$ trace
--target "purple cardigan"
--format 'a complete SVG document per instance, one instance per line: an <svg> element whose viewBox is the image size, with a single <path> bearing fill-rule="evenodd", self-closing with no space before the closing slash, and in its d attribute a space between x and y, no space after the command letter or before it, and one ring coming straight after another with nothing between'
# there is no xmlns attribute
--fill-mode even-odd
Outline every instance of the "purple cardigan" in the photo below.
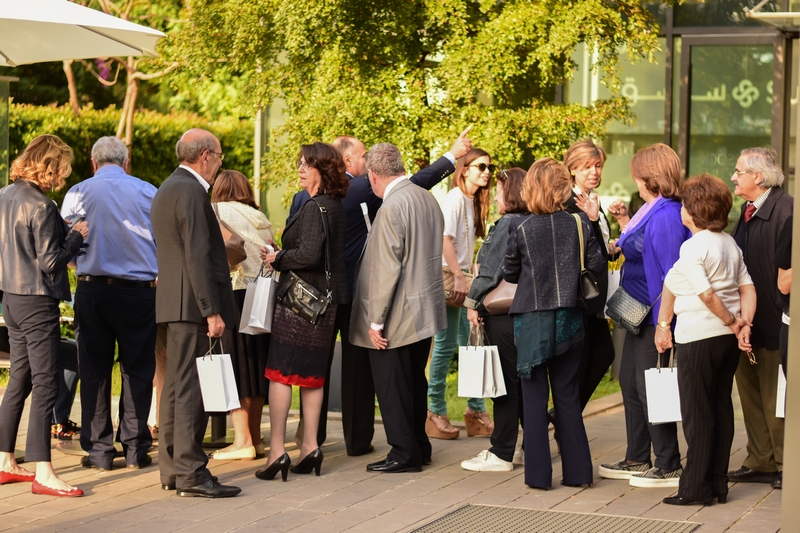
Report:
<svg viewBox="0 0 800 533"><path fill-rule="evenodd" d="M656 324L660 306L660 298L665 276L679 258L681 244L691 236L691 232L682 224L680 212L682 203L672 199L660 198L634 230L623 235L619 243L625 257L621 285L636 299L653 306L650 315L645 319L647 323Z"/></svg>

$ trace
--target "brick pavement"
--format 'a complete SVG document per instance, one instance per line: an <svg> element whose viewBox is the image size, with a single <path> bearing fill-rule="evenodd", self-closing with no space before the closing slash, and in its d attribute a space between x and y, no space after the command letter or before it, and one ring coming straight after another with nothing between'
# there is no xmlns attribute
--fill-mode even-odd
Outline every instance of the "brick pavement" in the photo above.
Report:
<svg viewBox="0 0 800 533"><path fill-rule="evenodd" d="M153 533L192 530L207 532L290 531L294 532L341 531L377 533L411 530L468 503L703 522L700 533L729 532L769 533L780 530L780 491L773 491L768 485L732 484L727 505L678 507L662 505L661 499L675 490L631 488L625 481L605 480L595 476L596 483L591 488L571 488L560 486L561 463L554 444L550 447L554 457L553 491L531 490L524 485L521 466L509 473L473 473L460 469L459 462L490 446L487 439L461 437L451 441L434 440L433 462L420 473L385 475L367 473L364 465L383 457L388 450L381 424L376 426L375 453L358 458L346 457L340 423L334 416L329 424L329 440L323 448L325 456L321 477L289 474L289 482L257 480L253 474L264 462L210 461L211 470L222 482L242 486L242 495L228 499L179 498L160 489L156 450L153 467L131 472L125 470L122 458L115 465L122 468L104 473L80 468L78 457L54 450L53 461L59 475L86 491L84 498L62 499L32 495L28 484L14 484L0 487L0 530L81 533L131 531ZM625 447L624 420L619 394L589 404L586 422L595 469L600 463L622 458ZM745 433L738 408L731 467L738 468L744 455ZM287 450L296 461L298 449L291 443ZM268 436L268 417L265 410L263 429ZM289 435L298 421L290 420Z"/></svg>

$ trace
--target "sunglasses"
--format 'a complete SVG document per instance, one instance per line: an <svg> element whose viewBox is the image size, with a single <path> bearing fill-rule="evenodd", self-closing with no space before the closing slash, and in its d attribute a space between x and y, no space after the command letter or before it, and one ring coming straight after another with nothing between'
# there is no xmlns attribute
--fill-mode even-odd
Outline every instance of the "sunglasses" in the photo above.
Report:
<svg viewBox="0 0 800 533"><path fill-rule="evenodd" d="M490 173L494 173L497 167L493 164L488 165L484 163L479 163L481 164L474 165L470 165L468 166L478 168L481 173L482 173L488 169Z"/></svg>

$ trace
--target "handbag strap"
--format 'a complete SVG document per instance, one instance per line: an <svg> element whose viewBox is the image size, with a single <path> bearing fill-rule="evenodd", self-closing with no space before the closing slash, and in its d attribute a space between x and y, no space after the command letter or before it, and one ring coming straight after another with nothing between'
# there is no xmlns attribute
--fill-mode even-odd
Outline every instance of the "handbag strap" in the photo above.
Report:
<svg viewBox="0 0 800 533"><path fill-rule="evenodd" d="M332 293L330 288L331 270L330 243L330 239L327 215L327 209L318 202L315 198L311 198L317 205L321 214L325 239L325 264L326 286L326 294L328 299L332 301Z"/></svg>
<svg viewBox="0 0 800 533"><path fill-rule="evenodd" d="M585 271L584 260L584 238L581 219L578 214L572 213L571 215L576 221L578 231L579 239L580 250L579 254L580 256L580 260L581 272Z"/></svg>

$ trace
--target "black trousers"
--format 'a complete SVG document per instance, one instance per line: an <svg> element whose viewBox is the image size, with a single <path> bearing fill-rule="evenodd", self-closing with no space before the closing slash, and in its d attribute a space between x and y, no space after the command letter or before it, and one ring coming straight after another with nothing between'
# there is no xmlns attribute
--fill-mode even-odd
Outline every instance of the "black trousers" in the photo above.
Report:
<svg viewBox="0 0 800 533"><path fill-rule="evenodd" d="M208 423L208 416L204 409L195 359L204 355L210 349L207 325L188 322L171 322L167 325L167 353L165 382L161 397L159 428L159 462L161 482L165 484L175 483L177 488L187 488L204 483L212 477L207 467L208 458L201 446Z"/></svg>
<svg viewBox="0 0 800 533"><path fill-rule="evenodd" d="M51 461L50 446L50 425L53 409L58 391L58 363L60 340L58 300L47 296L28 295L3 294L3 316L9 333L10 355L10 379L0 407L0 451L13 453L25 402L28 396L33 392L28 423L25 457L27 462L47 462Z"/></svg>
<svg viewBox="0 0 800 533"><path fill-rule="evenodd" d="M686 465L680 479L678 496L700 502L710 501L715 494L728 494L727 474L734 431L734 414L731 394L735 372L738 366L740 353L737 338L733 334L714 337L676 346L678 358L678 382L681 401L682 424L687 444Z"/></svg>
<svg viewBox="0 0 800 533"><path fill-rule="evenodd" d="M389 459L411 466L420 466L431 457L432 447L425 431L425 426L427 411L427 380L425 376L425 369L431 344L431 337L406 346L385 350L368 349L377 394L388 442L392 448L388 455Z"/></svg>
<svg viewBox="0 0 800 533"><path fill-rule="evenodd" d="M116 343L122 379L122 390L119 402L119 426L116 438L122 444L126 462L131 465L141 462L152 445L152 438L147 425L152 399L152 386L155 369L155 343L157 328L155 320L155 288L134 288L79 281L75 296L75 320L78 326L79 365L81 377L82 428L80 442L93 464L103 468L111 468L115 454L111 409L111 379Z"/></svg>
<svg viewBox="0 0 800 533"><path fill-rule="evenodd" d="M483 317L486 333L490 344L497 346L507 394L493 399L495 428L490 438L491 444L489 451L501 459L511 463L517 442L520 422L523 416L522 391L517 371L517 349L515 343L513 318L508 315L502 315L494 316L488 315Z"/></svg>
<svg viewBox="0 0 800 533"><path fill-rule="evenodd" d="M58 380L59 384L58 393L53 411L52 424L65 424L69 419L76 392L79 379L79 375L78 356L76 343L70 339L62 338L60 344L58 367ZM77 336L77 326L76 328L76 338Z"/></svg>
<svg viewBox="0 0 800 533"><path fill-rule="evenodd" d="M361 455L368 452L374 435L375 391L368 349L350 344L349 337L352 304L340 304L337 308L337 314L335 322L335 331L340 332L342 353L341 366L341 383L342 421L347 455ZM319 422L317 439L319 447L325 442L327 431L327 417L331 370L336 339L335 333L329 360L325 383L321 417Z"/></svg>
<svg viewBox="0 0 800 533"><path fill-rule="evenodd" d="M605 318L594 315L584 315L584 328L585 334L581 362L578 370L579 382L579 389L581 408L585 408L594 392L616 357L608 322Z"/></svg>
<svg viewBox="0 0 800 533"><path fill-rule="evenodd" d="M680 467L680 456L677 435L677 423L667 423L654 425L649 423L647 411L647 397L645 385L644 371L655 367L659 356L654 343L655 327L651 325L642 326L638 336L626 331L620 370L620 383L623 397L627 437L627 445L626 460L639 462L650 461L651 455L651 444L656 457L655 466L670 472ZM664 352L661 361L663 367L668 364L669 352Z"/></svg>
<svg viewBox="0 0 800 533"><path fill-rule="evenodd" d="M535 488L550 488L552 483L552 465L548 432L547 406L551 388L554 406L559 415L555 418L555 430L559 433L562 463L562 479L564 483L577 485L593 483L593 471L590 452L579 400L578 379L577 373L582 353L582 342L577 342L565 353L551 358L546 362L533 368L531 379L521 379L524 406L525 484Z"/></svg>

